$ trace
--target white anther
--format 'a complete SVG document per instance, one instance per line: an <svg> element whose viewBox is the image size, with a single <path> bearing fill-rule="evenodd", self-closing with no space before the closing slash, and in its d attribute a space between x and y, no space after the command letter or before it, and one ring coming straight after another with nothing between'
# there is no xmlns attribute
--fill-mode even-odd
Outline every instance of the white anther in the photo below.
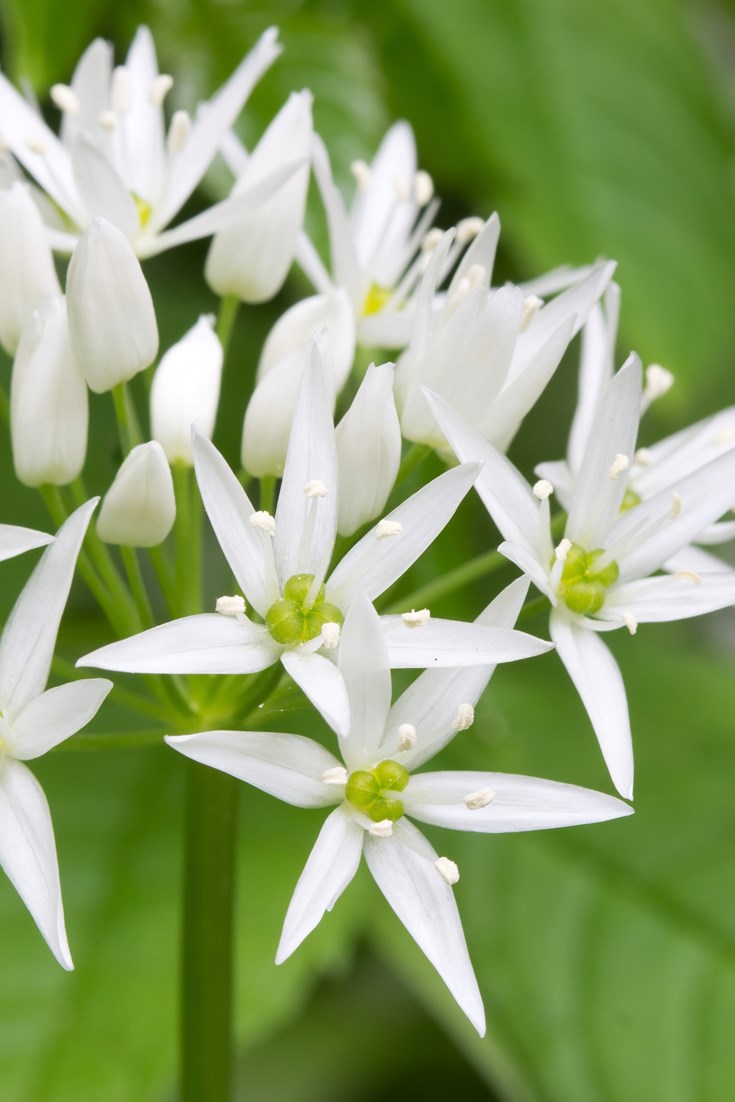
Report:
<svg viewBox="0 0 735 1102"><path fill-rule="evenodd" d="M638 628L638 622L631 612L625 612L622 617L625 625L631 635L635 635Z"/></svg>
<svg viewBox="0 0 735 1102"><path fill-rule="evenodd" d="M339 623L335 622L328 622L323 625L321 633L322 641L322 645L329 650L333 650L337 648L340 640L341 630Z"/></svg>
<svg viewBox="0 0 735 1102"><path fill-rule="evenodd" d="M129 70L124 66L115 67L112 75L111 92L110 96L112 109L119 115L129 112L132 106L132 85Z"/></svg>
<svg viewBox="0 0 735 1102"><path fill-rule="evenodd" d="M356 182L358 192L363 193L368 190L371 182L371 170L368 164L363 160L358 159L353 161L350 166L351 172Z"/></svg>
<svg viewBox="0 0 735 1102"><path fill-rule="evenodd" d="M269 535L274 536L276 528L276 522L274 517L269 512L260 510L252 513L248 519L250 526L264 531Z"/></svg>
<svg viewBox="0 0 735 1102"><path fill-rule="evenodd" d="M398 731L398 746L400 751L407 751L411 749L415 746L417 734L415 726L408 723L400 725Z"/></svg>
<svg viewBox="0 0 735 1102"><path fill-rule="evenodd" d="M680 513L682 509L682 498L675 490L672 494L672 502L670 514L670 519L675 519Z"/></svg>
<svg viewBox="0 0 735 1102"><path fill-rule="evenodd" d="M623 472L627 470L630 464L629 457L619 452L615 457L607 472L607 478L610 480L616 480Z"/></svg>
<svg viewBox="0 0 735 1102"><path fill-rule="evenodd" d="M430 619L430 613L429 609L425 608L420 610L415 610L402 614L402 620L405 625L410 628L416 628L425 625Z"/></svg>
<svg viewBox="0 0 735 1102"><path fill-rule="evenodd" d="M444 235L442 230L436 227L435 227L427 232L421 244L421 248L424 253L432 253L440 243Z"/></svg>
<svg viewBox="0 0 735 1102"><path fill-rule="evenodd" d="M458 243L462 245L468 244L471 241L481 232L485 224L482 218L476 217L470 217L459 221L456 227L456 238Z"/></svg>
<svg viewBox="0 0 735 1102"><path fill-rule="evenodd" d="M30 152L40 155L45 155L47 148L46 144L41 137L34 137L32 136L25 139L24 144Z"/></svg>
<svg viewBox="0 0 735 1102"><path fill-rule="evenodd" d="M456 311L464 302L471 292L472 288L470 281L467 277L462 277L458 282L453 294L447 305L450 312Z"/></svg>
<svg viewBox="0 0 735 1102"><path fill-rule="evenodd" d="M564 562L566 559L572 546L571 541L567 538L563 538L555 549L555 557L557 561Z"/></svg>
<svg viewBox="0 0 735 1102"><path fill-rule="evenodd" d="M396 198L401 202L408 200L410 197L411 192L410 181L404 176L400 175L396 177L394 182Z"/></svg>
<svg viewBox="0 0 735 1102"><path fill-rule="evenodd" d="M488 274L487 270L483 265L477 264L473 264L467 270L466 277L470 285L470 292L474 291L485 284L488 280Z"/></svg>
<svg viewBox="0 0 735 1102"><path fill-rule="evenodd" d="M475 716L473 705L467 702L460 704L452 724L452 730L459 733L470 728L474 722Z"/></svg>
<svg viewBox="0 0 735 1102"><path fill-rule="evenodd" d="M232 616L244 613L246 608L245 602L242 596L236 595L231 596L222 596L218 598L216 602L215 611L220 614Z"/></svg>
<svg viewBox="0 0 735 1102"><path fill-rule="evenodd" d="M666 394L673 384L674 380L674 375L659 364L652 364L647 367L645 374L645 386L643 396L645 402L650 403Z"/></svg>
<svg viewBox="0 0 735 1102"><path fill-rule="evenodd" d="M103 129L110 131L114 130L117 124L117 116L113 110L105 110L99 115L98 120Z"/></svg>
<svg viewBox="0 0 735 1102"><path fill-rule="evenodd" d="M723 428L714 436L712 441L715 446L722 446L728 444L735 438L735 426L727 426Z"/></svg>
<svg viewBox="0 0 735 1102"><path fill-rule="evenodd" d="M641 447L635 452L634 459L635 463L641 466L646 466L650 464L652 459L652 454L649 448Z"/></svg>
<svg viewBox="0 0 735 1102"><path fill-rule="evenodd" d="M303 488L303 492L307 498L324 497L327 495L328 491L324 482L318 479L314 479L306 482Z"/></svg>
<svg viewBox="0 0 735 1102"><path fill-rule="evenodd" d="M168 74L161 74L154 79L149 91L149 101L155 106L160 108L166 96L173 86L174 82L174 78Z"/></svg>
<svg viewBox="0 0 735 1102"><path fill-rule="evenodd" d="M460 877L458 867L456 863L447 857L440 857L433 864L445 882L451 886L457 883Z"/></svg>
<svg viewBox="0 0 735 1102"><path fill-rule="evenodd" d="M348 779L348 773L346 768L342 766L337 766L325 770L322 775L322 780L325 784L338 786L346 784Z"/></svg>
<svg viewBox="0 0 735 1102"><path fill-rule="evenodd" d="M373 836L381 838L390 837L393 833L393 823L390 819L385 819L371 825L368 829L368 833Z"/></svg>
<svg viewBox="0 0 735 1102"><path fill-rule="evenodd" d="M476 791L467 795L464 800L465 805L468 810L479 810L489 805L495 797L495 793L492 789L488 787Z"/></svg>
<svg viewBox="0 0 735 1102"><path fill-rule="evenodd" d="M533 493L536 498L541 501L545 500L554 492L554 488L550 481L545 479L541 479L534 484L533 489Z"/></svg>
<svg viewBox="0 0 735 1102"><path fill-rule="evenodd" d="M523 302L521 316L519 323L519 333L524 333L528 328L538 312L543 305L543 299L533 294L526 297Z"/></svg>
<svg viewBox="0 0 735 1102"><path fill-rule="evenodd" d="M382 519L377 525L375 531L376 539L382 539L402 534L403 528L400 522L388 519Z"/></svg>
<svg viewBox="0 0 735 1102"><path fill-rule="evenodd" d="M426 171L420 170L415 174L413 182L414 196L419 206L426 206L430 201L434 194L434 185L431 176Z"/></svg>
<svg viewBox="0 0 735 1102"><path fill-rule="evenodd" d="M677 570L675 573L675 577L682 580L691 582L696 585L702 585L702 578L697 572L688 570Z"/></svg>
<svg viewBox="0 0 735 1102"><path fill-rule="evenodd" d="M167 136L167 146L169 154L173 155L181 151L186 143L191 129L191 120L189 114L183 110L177 110L172 117Z"/></svg>
<svg viewBox="0 0 735 1102"><path fill-rule="evenodd" d="M77 114L80 109L80 102L78 96L68 85L57 83L52 86L50 90L50 96L52 101L58 109L64 113L71 115Z"/></svg>

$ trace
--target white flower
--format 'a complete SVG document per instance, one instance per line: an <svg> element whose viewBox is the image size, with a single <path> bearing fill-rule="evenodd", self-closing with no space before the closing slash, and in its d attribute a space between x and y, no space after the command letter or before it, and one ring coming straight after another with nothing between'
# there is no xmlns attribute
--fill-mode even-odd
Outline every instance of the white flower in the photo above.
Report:
<svg viewBox="0 0 735 1102"><path fill-rule="evenodd" d="M473 464L457 467L429 483L393 511L387 519L401 527L399 536L379 539L376 528L368 532L326 577L336 538L338 506L338 482L334 433L316 342L302 382L274 521L255 510L233 472L210 442L197 434L193 439L196 473L205 508L224 553L247 603L265 622L257 623L243 615L203 614L180 619L85 655L80 664L132 672L189 673L255 673L279 661L333 727L345 731L349 723L349 709L343 680L335 661L335 633L329 630L326 642L321 630L332 622L340 624L353 601L362 595L374 600L401 576L444 528L474 481L478 468ZM434 619L417 631L408 629L399 616L385 618L391 664L404 667L453 666L515 660L543 652L550 645L533 637L505 629Z"/></svg>
<svg viewBox="0 0 735 1102"><path fill-rule="evenodd" d="M104 542L131 547L153 547L163 542L171 530L175 521L176 509L173 481L167 459L161 446L156 440L133 447L123 462L103 500L97 523L97 533Z"/></svg>
<svg viewBox="0 0 735 1102"><path fill-rule="evenodd" d="M40 785L24 763L38 757L78 731L94 716L113 685L106 679L91 679L65 684L44 692L59 624L68 594L80 545L96 501L89 501L69 518L41 559L22 592L6 624L0 640L0 864L25 903L57 960L66 970L73 967L66 936L54 837L48 805Z"/></svg>
<svg viewBox="0 0 735 1102"><path fill-rule="evenodd" d="M16 181L8 189L0 188L0 239L2 246L0 253L0 342L8 355L14 355L23 329L31 315L46 295L59 295L60 289L41 216L31 197L27 186Z"/></svg>
<svg viewBox="0 0 735 1102"><path fill-rule="evenodd" d="M339 659L350 701L352 721L348 737L337 729L344 764L311 738L267 732L219 731L167 738L168 744L189 758L227 772L297 807L335 807L325 822L290 902L276 958L278 964L290 956L334 904L355 874L362 854L386 899L444 980L455 999L481 1035L486 1027L481 997L472 968L451 886L459 878L456 864L439 854L407 817L452 829L493 833L536 829L602 821L630 814L632 809L613 797L569 785L533 778L492 773L464 772L409 773L439 751L455 735L454 718L459 708L478 699L492 672L491 667L426 672L391 706L391 684L385 636L376 613L364 598L355 602L346 617ZM527 587L522 582L505 591L483 614L488 621L512 627ZM417 736L409 748L402 748L399 732L409 718Z"/></svg>
<svg viewBox="0 0 735 1102"><path fill-rule="evenodd" d="M219 397L223 357L222 345L213 329L212 315L200 317L196 324L174 345L165 353L156 369L151 390L150 402L152 435L162 446L170 463L180 461L192 466L191 427L194 423L203 435L210 437L213 433Z"/></svg>
<svg viewBox="0 0 735 1102"><path fill-rule="evenodd" d="M569 508L563 538L555 549L551 539L549 498L539 501L516 468L438 397L430 396L432 410L459 459L484 462L476 488L506 541L499 550L524 571L551 603L550 631L560 656L583 700L616 788L625 796L632 794L633 762L627 702L619 670L598 632L625 626L633 634L639 623L680 619L719 609L735 602L735 572L699 575L686 571L673 575L651 576L730 507L735 476L735 448L684 476L678 482L623 512L629 470L619 458L633 456L641 403L641 365L634 355L608 384L597 409Z"/></svg>
<svg viewBox="0 0 735 1102"><path fill-rule="evenodd" d="M268 198L284 177L262 181L235 201L227 200L170 230L164 230L194 191L240 112L253 87L280 53L275 28L266 31L230 78L207 103L199 105L193 120L182 110L174 113L167 136L164 131L163 101L173 82L167 74L159 74L153 41L148 28L139 27L124 65L113 69L112 45L98 38L81 57L69 86L55 85L51 94L63 117L58 139L37 111L0 75L0 134L17 159L63 213L65 221L49 231L52 246L68 253L93 217L101 215L118 227L133 245L139 257L148 257L170 247L217 232L254 203Z"/></svg>

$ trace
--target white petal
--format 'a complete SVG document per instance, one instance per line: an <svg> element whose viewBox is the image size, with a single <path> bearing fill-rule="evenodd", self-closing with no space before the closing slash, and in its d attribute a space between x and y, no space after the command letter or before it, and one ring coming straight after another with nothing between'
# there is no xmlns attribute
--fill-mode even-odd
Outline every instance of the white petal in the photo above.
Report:
<svg viewBox="0 0 735 1102"><path fill-rule="evenodd" d="M12 525L0 524L0 561L8 559L29 550L44 546L52 542L53 537L47 534L30 529Z"/></svg>
<svg viewBox="0 0 735 1102"><path fill-rule="evenodd" d="M397 824L390 838L365 837L365 856L372 875L395 913L441 976L461 1008L482 1037L485 1030L485 1018L480 994L469 957L453 892L434 865L437 855L419 831L404 819Z"/></svg>
<svg viewBox="0 0 735 1102"><path fill-rule="evenodd" d="M339 806L326 820L314 846L290 902L276 956L276 963L280 964L289 957L321 920L324 914L332 908L357 871L362 851L364 832L347 810Z"/></svg>
<svg viewBox="0 0 735 1102"><path fill-rule="evenodd" d="M674 554L662 565L662 569L672 573L682 570L703 574L727 572L732 569L731 564L708 552L699 547L691 545Z"/></svg>
<svg viewBox="0 0 735 1102"><path fill-rule="evenodd" d="M528 634L510 629L479 624L433 618L420 627L409 627L398 617L383 617L391 668L407 668L470 665L487 665L518 660L539 655L551 649L551 644Z"/></svg>
<svg viewBox="0 0 735 1102"><path fill-rule="evenodd" d="M577 625L563 617L552 613L550 620L550 631L561 660L565 666L582 700L594 729L613 782L622 796L631 800L633 788L633 758L630 725L625 689L618 666L608 649L595 633Z"/></svg>
<svg viewBox="0 0 735 1102"><path fill-rule="evenodd" d="M98 499L92 499L73 513L60 529L54 542L47 548L21 593L7 621L0 640L0 709L10 724L33 698L44 691L59 625L71 584L78 554L89 521Z"/></svg>
<svg viewBox="0 0 735 1102"><path fill-rule="evenodd" d="M58 962L68 971L73 968L66 935L54 835L47 801L40 785L26 766L5 756L0 766L0 864L18 892Z"/></svg>
<svg viewBox="0 0 735 1102"><path fill-rule="evenodd" d="M259 382L286 357L296 352L303 355L315 333L325 330L328 343L331 350L331 365L334 370L334 390L340 390L345 382L353 362L355 346L355 328L353 312L346 291L336 287L333 291L308 297L299 301L283 313L271 330L266 339L259 362L257 375Z"/></svg>
<svg viewBox="0 0 735 1102"><path fill-rule="evenodd" d="M735 444L735 408L729 407L684 429L661 440L647 448L647 462L635 471L635 490L642 497L647 499L664 489L676 488L676 484L695 470L716 458Z"/></svg>
<svg viewBox="0 0 735 1102"><path fill-rule="evenodd" d="M525 544L519 544L505 541L498 546L499 552L528 576L542 593L549 598L552 604L556 604L556 596L550 584L549 577L549 567L542 565L534 554L529 550Z"/></svg>
<svg viewBox="0 0 735 1102"><path fill-rule="evenodd" d="M266 532L249 524L249 518L256 512L247 495L224 459L213 444L195 432L192 445L197 479L205 509L224 554L238 582L247 598L260 615L264 616L270 606L279 599L280 593L273 554L272 539Z"/></svg>
<svg viewBox="0 0 735 1102"><path fill-rule="evenodd" d="M214 613L190 616L175 620L89 653L79 660L77 665L135 673L254 673L265 669L278 659L281 647L273 641L265 628L242 617L232 617Z"/></svg>
<svg viewBox="0 0 735 1102"><path fill-rule="evenodd" d="M72 168L79 193L90 216L100 216L118 228L130 242L134 241L140 229L140 218L130 191L110 160L87 135L81 134L74 141L71 152Z"/></svg>
<svg viewBox="0 0 735 1102"><path fill-rule="evenodd" d="M605 619L620 619L624 613L630 613L638 622L660 622L677 620L705 614L735 604L735 572L723 565L723 571L701 575L684 570L680 573L637 580L613 587L609 591L603 608L598 615Z"/></svg>
<svg viewBox="0 0 735 1102"><path fill-rule="evenodd" d="M15 354L22 333L33 311L40 306L44 296L61 294L46 230L39 209L34 201L29 187L17 181L8 188L0 188L0 239L3 245L0 255L0 342L9 355Z"/></svg>
<svg viewBox="0 0 735 1102"><path fill-rule="evenodd" d="M342 196L333 179L327 150L319 135L315 133L312 152L314 176L324 205L329 235L331 258L331 268L335 283L345 289L352 308L359 314L364 293L363 276L358 258L351 225L346 212Z"/></svg>
<svg viewBox="0 0 735 1102"><path fill-rule="evenodd" d="M110 680L99 678L92 678L69 683L50 689L30 701L14 721L12 755L23 762L40 756L80 730L93 718L113 686Z"/></svg>
<svg viewBox="0 0 735 1102"><path fill-rule="evenodd" d="M593 308L582 330L578 398L568 444L568 457L570 468L575 474L579 471L590 436L595 415L604 390L613 376L615 343L620 305L620 288L612 282L605 293L605 311L599 303Z"/></svg>
<svg viewBox="0 0 735 1102"><path fill-rule="evenodd" d="M118 119L121 158L124 164L124 177L129 189L154 207L158 200L163 183L165 163L164 122L162 105L151 96L151 91L159 74L153 39L148 27L139 26L127 55L126 66L130 75L131 98L129 111Z"/></svg>
<svg viewBox="0 0 735 1102"><path fill-rule="evenodd" d="M166 736L166 743L187 757L234 776L290 804L301 807L324 807L335 803L340 797L335 795L335 788L321 780L325 771L340 766L339 760L313 740L295 734L220 730L181 736Z"/></svg>
<svg viewBox="0 0 735 1102"><path fill-rule="evenodd" d="M98 37L85 50L76 65L70 84L79 104L79 110L75 114L64 112L61 123L61 136L65 147L70 148L76 135L82 131L93 133L97 138L102 138L104 131L99 120L100 114L109 107L109 96L114 52L112 44Z"/></svg>
<svg viewBox="0 0 735 1102"><path fill-rule="evenodd" d="M285 650L280 657L284 667L326 721L339 737L345 737L349 734L350 724L350 707L343 676L335 664L327 658L319 654Z"/></svg>
<svg viewBox="0 0 735 1102"><path fill-rule="evenodd" d="M407 787L401 797L406 813L424 822L457 830L495 833L553 828L599 822L632 814L633 809L614 797L581 787L532 777L495 773L467 772L437 772L411 776ZM486 789L492 791L492 797L485 807L469 809L465 802L468 796Z"/></svg>
<svg viewBox="0 0 735 1102"><path fill-rule="evenodd" d="M349 734L342 747L348 768L361 768L374 760L383 735L391 700L391 680L384 634L380 619L370 603L363 598L354 602L346 617L339 647L339 666L345 681L350 705L351 719Z"/></svg>
<svg viewBox="0 0 735 1102"><path fill-rule="evenodd" d="M413 220L413 209L407 201L404 205L406 209L403 214L394 214L397 203L396 183L400 178L410 184L416 172L417 163L415 142L412 130L406 121L398 121L387 131L370 166L370 180L368 188L357 195L352 212L352 219L355 245L361 264L365 265L380 247L382 237L390 221L392 229L395 218L402 223L394 229L396 234L407 235Z"/></svg>

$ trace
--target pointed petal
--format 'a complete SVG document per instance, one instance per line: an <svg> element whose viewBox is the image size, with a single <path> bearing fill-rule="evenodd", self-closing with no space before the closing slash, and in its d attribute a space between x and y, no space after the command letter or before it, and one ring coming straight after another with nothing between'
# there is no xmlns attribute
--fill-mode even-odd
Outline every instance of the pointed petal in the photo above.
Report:
<svg viewBox="0 0 735 1102"><path fill-rule="evenodd" d="M364 267L380 246L388 222L393 230L396 217L402 223L395 228L395 233L407 238L415 212L409 201L404 204L406 209L401 216L394 214L397 203L396 181L400 179L410 184L416 172L417 163L416 148L412 129L406 121L399 121L389 128L382 140L379 148L370 166L369 184L364 192L358 192L352 211L352 221L355 245L361 263Z"/></svg>
<svg viewBox="0 0 735 1102"><path fill-rule="evenodd" d="M599 303L593 308L582 331L578 394L578 399L568 443L568 459L570 468L575 474L579 471L590 437L595 416L603 393L613 376L615 343L620 305L620 289L615 283L611 283L604 297L605 310Z"/></svg>
<svg viewBox="0 0 735 1102"><path fill-rule="evenodd" d="M54 955L63 968L71 970L73 966L66 935L54 835L47 801L40 785L28 768L6 756L0 767L0 863L25 904Z"/></svg>
<svg viewBox="0 0 735 1102"><path fill-rule="evenodd" d="M351 720L349 735L341 746L346 764L352 769L364 767L365 762L374 760L383 735L391 701L391 681L385 637L380 618L366 598L358 598L351 607L346 617L339 646L339 667L344 678L350 705Z"/></svg>
<svg viewBox="0 0 735 1102"><path fill-rule="evenodd" d="M321 920L326 911L330 911L356 873L362 852L364 832L345 808L340 805L326 820L314 846L290 902L276 956L276 964L280 964L289 957Z"/></svg>
<svg viewBox="0 0 735 1102"><path fill-rule="evenodd" d="M647 448L646 464L637 468L635 474L635 490L641 497L647 499L664 489L670 489L692 472L717 458L735 444L735 407L729 407L661 440Z"/></svg>
<svg viewBox="0 0 735 1102"><path fill-rule="evenodd" d="M51 535L30 529L12 525L0 524L0 562L27 551L49 544L54 539Z"/></svg>
<svg viewBox="0 0 735 1102"><path fill-rule="evenodd" d="M340 766L339 760L313 740L294 734L275 732L257 732L220 730L181 736L166 736L165 740L171 747L187 757L238 778L283 801L298 807L322 807L332 805L342 797L340 791L321 780L324 772Z"/></svg>
<svg viewBox="0 0 735 1102"><path fill-rule="evenodd" d="M0 640L0 707L5 717L11 724L28 703L43 692L48 676L60 621L71 585L78 553L88 524L98 499L94 498L76 510L60 529L54 542L47 548L24 588L7 621Z"/></svg>
<svg viewBox="0 0 735 1102"><path fill-rule="evenodd" d="M539 655L551 649L551 644L528 634L510 629L434 618L419 627L408 626L400 617L383 617L391 669L469 665L486 665L519 660Z"/></svg>
<svg viewBox="0 0 735 1102"><path fill-rule="evenodd" d="M695 545L690 545L676 553L662 565L662 569L672 573L682 570L703 574L727 572L732 569L731 564Z"/></svg>
<svg viewBox="0 0 735 1102"><path fill-rule="evenodd" d="M526 544L519 544L506 541L499 545L498 552L515 565L528 576L542 593L549 598L552 604L556 604L556 596L549 580L549 572L527 548Z"/></svg>
<svg viewBox="0 0 735 1102"><path fill-rule="evenodd" d="M365 837L365 856L372 875L397 916L437 970L461 1008L482 1037L485 1030L485 1018L480 994L469 957L460 919L452 889L435 867L436 853L419 831L404 819L394 829L393 837L385 838Z"/></svg>
<svg viewBox="0 0 735 1102"><path fill-rule="evenodd" d="M23 761L31 760L40 756L80 730L94 717L113 686L110 680L99 678L92 678L69 683L50 689L30 701L14 721L12 756Z"/></svg>
<svg viewBox="0 0 735 1102"><path fill-rule="evenodd" d="M611 588L599 616L603 619L620 619L624 613L630 613L638 622L665 622L702 615L735 604L735 572L724 565L722 571L701 575L682 570L676 574L636 580Z"/></svg>
<svg viewBox="0 0 735 1102"><path fill-rule="evenodd" d="M350 706L346 688L342 674L335 664L327 658L319 654L285 650L280 657L284 667L329 725L340 738L347 737L350 729Z"/></svg>
<svg viewBox="0 0 735 1102"><path fill-rule="evenodd" d="M72 168L76 184L85 207L91 217L101 216L118 228L130 242L134 241L140 229L140 219L133 199L127 186L112 163L89 137L81 133L74 141L71 152Z"/></svg>
<svg viewBox="0 0 735 1102"><path fill-rule="evenodd" d="M582 700L594 729L612 780L619 793L627 799L632 799L633 783L633 758L630 725L626 695L620 671L611 653L595 633L577 625L563 617L552 613L550 620L550 632L559 654Z"/></svg>
<svg viewBox="0 0 735 1102"><path fill-rule="evenodd" d="M165 164L164 121L163 108L159 98L151 94L159 73L153 38L147 26L139 26L127 55L126 66L130 74L130 110L117 121L120 134L120 151L124 165L124 176L129 189L154 207L158 201L163 183Z"/></svg>
<svg viewBox="0 0 735 1102"><path fill-rule="evenodd" d="M345 289L355 312L359 313L363 294L362 277L350 223L341 193L334 183L328 153L319 135L315 133L313 141L313 166L315 179L324 205L329 235L332 274L336 285Z"/></svg>

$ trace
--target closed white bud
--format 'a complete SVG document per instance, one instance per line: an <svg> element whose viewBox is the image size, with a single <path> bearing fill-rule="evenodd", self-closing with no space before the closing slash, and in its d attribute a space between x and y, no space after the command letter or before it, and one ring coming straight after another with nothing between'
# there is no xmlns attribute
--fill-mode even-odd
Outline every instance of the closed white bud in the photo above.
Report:
<svg viewBox="0 0 735 1102"><path fill-rule="evenodd" d="M72 353L64 298L59 295L44 300L40 308L32 314L20 340L13 367L11 387L11 430L13 457L17 478L26 485L37 486L42 484L63 485L72 481L81 473L86 455L88 420L88 393L82 372Z"/></svg>
<svg viewBox="0 0 735 1102"><path fill-rule="evenodd" d="M9 355L14 355L23 329L31 314L40 304L43 297L61 293L41 215L25 184L15 182L7 189L0 190L0 307L0 343Z"/></svg>
<svg viewBox="0 0 735 1102"><path fill-rule="evenodd" d="M172 476L166 457L159 443L152 441L133 448L124 461L102 503L97 523L97 533L104 542L133 547L152 547L161 543L169 533L175 521L175 500Z"/></svg>
<svg viewBox="0 0 735 1102"><path fill-rule="evenodd" d="M222 345L213 330L213 317L202 316L193 328L164 354L156 370L152 385L150 401L152 437L161 444L169 462L182 461L192 467L191 426L195 423L200 433L210 438L214 428L219 396L223 357Z"/></svg>
<svg viewBox="0 0 735 1102"><path fill-rule="evenodd" d="M97 393L106 392L121 382L130 379L153 362L158 352L158 333L152 298L139 262L129 241L119 229L101 217L96 217L81 238L72 254L67 277L67 298L72 346L90 388Z"/></svg>
<svg viewBox="0 0 735 1102"><path fill-rule="evenodd" d="M342 536L350 536L361 526L377 517L383 510L396 479L401 459L401 432L393 395L394 364L377 365L371 364L351 405L335 430L340 488L339 498L338 531Z"/></svg>
<svg viewBox="0 0 735 1102"><path fill-rule="evenodd" d="M232 191L232 199L245 192L291 162L303 160L303 164L265 201L242 213L235 223L216 234L212 242L205 267L205 276L211 288L219 295L234 295L247 303L259 303L272 298L280 289L292 264L298 237L303 224L309 177L309 159L312 136L311 93L292 94L273 120L249 158Z"/></svg>

